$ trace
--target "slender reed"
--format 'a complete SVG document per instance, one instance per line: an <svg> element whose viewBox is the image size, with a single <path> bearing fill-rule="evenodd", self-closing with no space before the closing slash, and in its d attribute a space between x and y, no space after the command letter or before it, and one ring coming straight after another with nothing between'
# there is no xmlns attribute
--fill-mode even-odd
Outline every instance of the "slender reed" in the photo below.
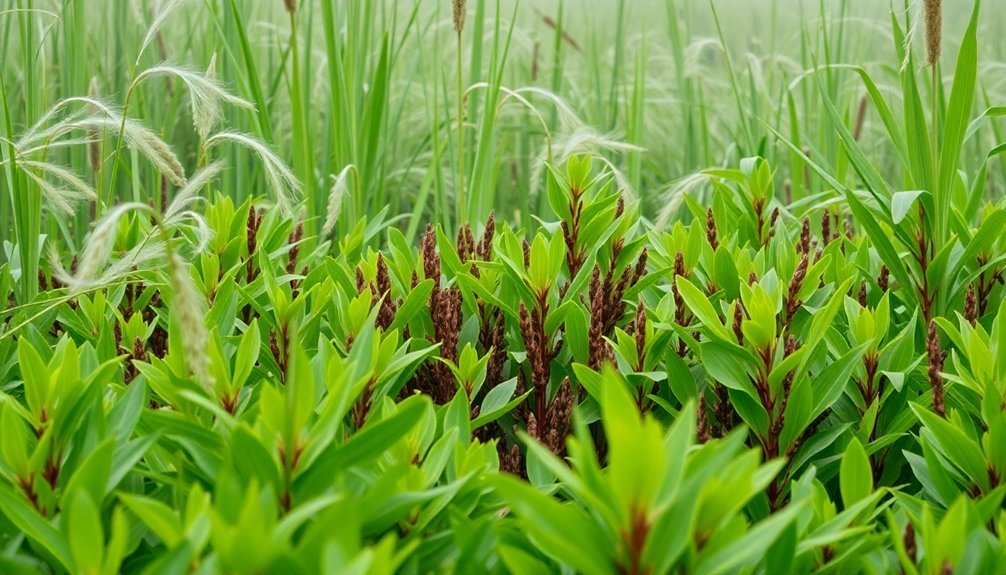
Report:
<svg viewBox="0 0 1006 575"><path fill-rule="evenodd" d="M464 95L463 84L462 51L463 44L462 35L464 28L467 9L467 0L453 0L453 23L457 38L457 58L456 63L457 71L456 88L457 92L456 96L457 136L457 180L456 187L458 198L458 210L457 225L459 226L468 218L465 189L464 132Z"/></svg>

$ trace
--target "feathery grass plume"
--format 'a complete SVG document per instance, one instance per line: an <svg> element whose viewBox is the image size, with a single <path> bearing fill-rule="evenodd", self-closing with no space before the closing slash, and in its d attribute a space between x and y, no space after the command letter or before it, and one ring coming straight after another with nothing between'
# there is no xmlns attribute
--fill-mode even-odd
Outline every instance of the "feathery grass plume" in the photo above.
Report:
<svg viewBox="0 0 1006 575"><path fill-rule="evenodd" d="M171 310L177 314L178 324L181 329L181 340L185 362L196 382L200 384L211 398L214 394L214 379L209 371L210 360L206 350L210 339L204 323L205 300L198 293L188 272L187 265L176 252L172 252L169 258L169 272L171 284L174 294Z"/></svg>
<svg viewBox="0 0 1006 575"><path fill-rule="evenodd" d="M217 53L213 52L209 63L205 72L205 77L212 82L217 82L216 63ZM200 137L200 141L205 141L205 139L208 135L209 129L213 125L207 126L203 124L196 123L194 117L194 125Z"/></svg>
<svg viewBox="0 0 1006 575"><path fill-rule="evenodd" d="M159 173L164 174L175 186L185 186L187 179L183 167L168 144L162 140L151 130L138 122L128 119L122 124L105 119L95 123L102 124L107 128L117 132L121 124L123 130L123 137L130 146L134 147L152 163Z"/></svg>
<svg viewBox="0 0 1006 575"><path fill-rule="evenodd" d="M123 117L120 112L102 101L87 97L71 97L57 102L30 128L24 132L14 144L19 153L27 155L36 152L45 152L60 142L69 145L88 143L89 139L60 140L67 134L80 130L89 134L106 129L115 135L121 134L126 143L150 161L158 172L164 175L176 185L183 186L186 182L185 170L169 146L151 130L138 121ZM50 124L59 113L73 104L82 104L98 111L88 117L78 111L57 122Z"/></svg>
<svg viewBox="0 0 1006 575"><path fill-rule="evenodd" d="M232 142L247 148L256 153L262 162L265 169L266 178L273 192L276 204L286 215L290 215L300 184L291 170L281 158L263 142L246 134L235 132L220 132L209 137L205 142L204 147L208 149L222 142Z"/></svg>
<svg viewBox="0 0 1006 575"><path fill-rule="evenodd" d="M933 66L939 61L942 51L942 0L924 0L925 39L926 43L927 65Z"/></svg>
<svg viewBox="0 0 1006 575"><path fill-rule="evenodd" d="M131 202L118 205L109 211L104 216L97 224L86 241L75 273L71 276L58 265L58 258L52 260L53 266L53 274L63 284L69 287L72 294L97 284L99 271L108 261L117 236L119 221L123 215L132 210L139 209L147 209L146 204Z"/></svg>
<svg viewBox="0 0 1006 575"><path fill-rule="evenodd" d="M186 222L191 222L197 241L195 251L202 252L212 237L212 232L203 215L190 207L205 199L197 193L222 171L224 164L221 159L208 165L194 174L182 188L178 191L170 204L164 207L163 224L167 227L173 227Z"/></svg>
<svg viewBox="0 0 1006 575"><path fill-rule="evenodd" d="M205 142L210 132L222 115L221 104L225 103L249 110L255 108L251 103L227 92L211 74L215 75L215 55L206 74L201 73L180 67L163 64L149 68L140 73L132 83L134 87L149 78L160 76L178 77L188 88L194 126L201 140Z"/></svg>
<svg viewBox="0 0 1006 575"><path fill-rule="evenodd" d="M453 21L454 29L459 35L463 30L465 25L465 21L467 13L467 0L453 0Z"/></svg>
<svg viewBox="0 0 1006 575"><path fill-rule="evenodd" d="M614 179L617 188L632 199L636 197L635 191L625 174L602 152L617 153L645 153L645 148L620 141L613 135L602 135L592 128L580 126L565 138L557 138L551 143L552 160L549 159L550 148L549 144L540 152L533 165L529 187L529 192L532 196L537 194L547 165L562 165L572 156L589 155L594 160L603 164Z"/></svg>
<svg viewBox="0 0 1006 575"><path fill-rule="evenodd" d="M477 82L469 87L466 91L466 96L477 90L483 90L498 89L503 95L496 109L500 111L509 100L515 100L531 112L542 126L543 131L547 139L551 139L550 125L545 119L541 110L531 102L532 97L545 100L552 105L552 109L556 113L560 128L565 131L572 132L585 126L584 122L566 100L552 91L534 86L529 86L514 88L492 84L488 82Z"/></svg>
<svg viewBox="0 0 1006 575"><path fill-rule="evenodd" d="M133 210L146 211L152 210L146 203L131 202L115 206L98 222L85 243L81 257L74 273L68 273L60 264L58 254L53 251L49 255L54 277L74 293L90 287L105 285L124 277L141 267L145 267L163 259L167 247L164 240L155 236L149 237L132 248L115 261L109 262L117 234L119 221L126 213ZM201 198L195 194L222 170L222 162L215 162L201 170L180 189L171 205L167 206L159 225L165 230L190 221L197 242L196 251L202 251L211 237L211 232L202 215L189 207Z"/></svg>
<svg viewBox="0 0 1006 575"><path fill-rule="evenodd" d="M657 215L655 225L656 229L663 229L671 222L683 203L686 196L701 189L710 182L709 176L702 172L696 172L682 177L674 182L661 193L661 208Z"/></svg>
<svg viewBox="0 0 1006 575"><path fill-rule="evenodd" d="M94 280L92 285L99 286L105 286L122 279L142 269L148 270L163 266L166 252L165 242L154 236L136 245L117 258L112 259L98 277Z"/></svg>
<svg viewBox="0 0 1006 575"><path fill-rule="evenodd" d="M291 15L296 15L297 9L297 0L284 0L284 7L287 12Z"/></svg>
<svg viewBox="0 0 1006 575"><path fill-rule="evenodd" d="M224 163L221 159L206 166L194 174L182 188L178 190L170 205L165 206L163 218L167 224L190 210L190 206L204 199L196 194L223 170Z"/></svg>
<svg viewBox="0 0 1006 575"><path fill-rule="evenodd" d="M339 174L333 176L333 184L330 191L327 205L325 221L323 227L323 235L327 236L331 234L341 214L342 209L345 197L348 191L348 175L351 170L355 170L355 165L349 164L342 169Z"/></svg>
<svg viewBox="0 0 1006 575"><path fill-rule="evenodd" d="M91 185L67 167L46 161L34 160L32 156L46 155L56 148L83 145L88 147L89 163L93 172L100 168L99 133L106 128L114 132L124 129L124 139L153 163L156 169L178 185L185 185L184 169L168 145L147 128L135 121L123 119L113 108L97 99L89 97L75 97L58 101L31 127L20 135L12 145L18 157L19 165L29 179L36 183L50 205L63 213L71 214L79 201L95 201L97 194ZM74 104L83 104L89 108L97 109L97 113L89 116L82 110L72 112L58 122L54 120L64 110ZM82 131L88 134L86 138L65 137L73 131ZM62 187L42 176L49 176L58 180Z"/></svg>
<svg viewBox="0 0 1006 575"><path fill-rule="evenodd" d="M155 17L148 29L137 55L136 62L139 62L143 53L156 36L164 24L187 0L169 0Z"/></svg>
<svg viewBox="0 0 1006 575"><path fill-rule="evenodd" d="M18 166L28 178L37 184L50 205L66 215L71 215L77 204L83 201L94 201L97 197L95 190L85 181L67 167L47 162L20 158ZM42 174L54 177L67 185L60 187L43 177Z"/></svg>

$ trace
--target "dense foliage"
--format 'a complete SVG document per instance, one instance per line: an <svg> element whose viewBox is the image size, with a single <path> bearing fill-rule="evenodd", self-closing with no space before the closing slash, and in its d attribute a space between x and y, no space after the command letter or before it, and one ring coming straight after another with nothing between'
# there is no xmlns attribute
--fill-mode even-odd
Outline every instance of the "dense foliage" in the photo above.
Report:
<svg viewBox="0 0 1006 575"><path fill-rule="evenodd" d="M973 113L980 94L977 1L945 87L939 72L940 49L928 29L925 73L914 60L907 21L891 18L898 88L879 87L864 68L826 63L799 76L786 99L792 123L746 126L725 166L698 171L670 197L682 207L653 216L631 180L603 152L550 154L542 163L530 222L495 215L491 113L481 119L471 158L460 144L457 197L436 194L433 223L418 231L424 207L402 220L381 204L377 124L362 161L333 173L332 195L318 193L300 87L297 41L290 48L293 170L269 144L269 99L261 93L248 40L238 33L250 103L217 82L215 58L205 73L165 64L133 67L121 110L94 95L49 102L4 88L3 191L13 209L0 223L5 249L0 271L0 353L0 573L625 573L996 573L1006 570L1006 242L1006 203L988 187L1006 145L986 146L1006 108ZM130 115L130 98L155 77L188 92L195 141L191 158L176 155L163 136ZM813 147L798 126L796 92L814 91L829 149ZM263 193L237 193L224 165L248 152ZM257 120L254 134L218 130L223 106L247 109ZM836 104L830 74L853 77L865 94L853 109ZM20 2L10 12L25 46L31 46L38 7ZM168 1L139 45L141 56L179 3ZM863 130L867 109L877 116L881 135L869 144ZM326 38L335 41L333 5L322 1ZM294 35L305 5L285 1ZM462 39L465 2L455 2L454 32ZM223 2L228 18L241 19L237 2ZM485 2L477 2L476 21L485 26ZM11 121L19 104L30 124ZM355 140L333 154L356 154Z"/></svg>

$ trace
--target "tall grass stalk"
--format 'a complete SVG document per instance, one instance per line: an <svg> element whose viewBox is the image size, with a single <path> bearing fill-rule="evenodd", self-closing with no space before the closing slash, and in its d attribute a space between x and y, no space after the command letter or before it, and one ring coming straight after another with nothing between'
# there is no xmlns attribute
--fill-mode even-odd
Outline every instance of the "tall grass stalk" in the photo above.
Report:
<svg viewBox="0 0 1006 575"><path fill-rule="evenodd" d="M463 54L463 34L467 12L467 0L453 0L453 25L457 40L456 69L456 92L457 154L457 172L455 185L458 205L457 222L458 227L469 215L466 202L465 181L464 112L464 82L462 58Z"/></svg>

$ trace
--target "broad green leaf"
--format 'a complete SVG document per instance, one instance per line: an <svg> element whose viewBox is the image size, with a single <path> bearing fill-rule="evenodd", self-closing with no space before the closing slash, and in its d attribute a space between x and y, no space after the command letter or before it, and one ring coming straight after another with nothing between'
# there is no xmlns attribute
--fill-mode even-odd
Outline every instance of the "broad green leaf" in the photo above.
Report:
<svg viewBox="0 0 1006 575"><path fill-rule="evenodd" d="M558 561L567 565L579 573L602 575L610 573L613 567L612 547L603 531L599 529L581 507L570 504L563 504L538 492L523 481L502 474L491 480L494 486L521 520L521 525L541 551Z"/></svg>
<svg viewBox="0 0 1006 575"><path fill-rule="evenodd" d="M119 493L118 497L125 507L131 512L158 538L169 548L173 547L183 538L182 526L177 515L169 506L155 499L143 496L127 493Z"/></svg>
<svg viewBox="0 0 1006 575"><path fill-rule="evenodd" d="M847 509L859 501L869 496L873 488L872 469L866 453L858 439L854 437L849 443L842 458L840 469L840 485L843 504Z"/></svg>
<svg viewBox="0 0 1006 575"><path fill-rule="evenodd" d="M701 291L690 282L683 278L677 281L678 290L691 311L716 338L723 340L732 340L732 336L723 324L709 300Z"/></svg>

